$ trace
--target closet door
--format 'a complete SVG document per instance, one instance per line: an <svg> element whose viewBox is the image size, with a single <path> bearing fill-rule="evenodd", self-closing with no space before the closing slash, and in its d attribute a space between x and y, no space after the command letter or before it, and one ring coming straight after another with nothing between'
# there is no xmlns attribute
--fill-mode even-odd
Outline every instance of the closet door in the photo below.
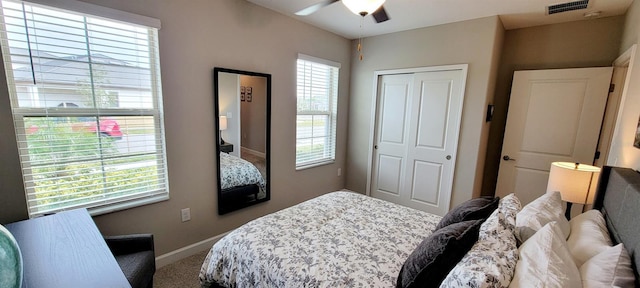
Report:
<svg viewBox="0 0 640 288"><path fill-rule="evenodd" d="M377 101L377 114L372 173L371 196L439 215L444 215L449 209L453 179L464 91L463 87L466 71L462 69L440 70L410 74L384 75L379 78Z"/></svg>

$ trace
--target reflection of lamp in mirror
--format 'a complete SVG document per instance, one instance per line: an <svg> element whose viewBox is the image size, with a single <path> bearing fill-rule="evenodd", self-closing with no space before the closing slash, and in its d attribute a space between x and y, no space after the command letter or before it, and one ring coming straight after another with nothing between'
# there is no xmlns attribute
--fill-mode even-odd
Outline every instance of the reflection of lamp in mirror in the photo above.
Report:
<svg viewBox="0 0 640 288"><path fill-rule="evenodd" d="M219 120L220 138L220 144L225 144L225 142L223 138L222 137L222 131L226 130L227 128L227 117L225 116L219 116Z"/></svg>
<svg viewBox="0 0 640 288"><path fill-rule="evenodd" d="M552 162L547 189L547 193L557 191L561 193L562 200L567 202L567 208L565 212L565 217L570 220L571 209L572 203L583 204L592 204L594 198L600 172L600 168L594 166L576 163L564 162Z"/></svg>

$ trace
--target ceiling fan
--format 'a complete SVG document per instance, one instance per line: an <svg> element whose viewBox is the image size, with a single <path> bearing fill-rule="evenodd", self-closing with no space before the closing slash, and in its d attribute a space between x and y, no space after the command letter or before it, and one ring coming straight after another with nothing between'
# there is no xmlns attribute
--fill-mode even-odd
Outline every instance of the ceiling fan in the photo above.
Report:
<svg viewBox="0 0 640 288"><path fill-rule="evenodd" d="M301 16L306 16L316 12L322 8L330 5L336 2L340 1L350 10L354 13L358 15L365 16L371 14L374 18L377 23L381 23L386 21L390 19L382 5L386 0L324 0L301 10L295 13L296 15Z"/></svg>

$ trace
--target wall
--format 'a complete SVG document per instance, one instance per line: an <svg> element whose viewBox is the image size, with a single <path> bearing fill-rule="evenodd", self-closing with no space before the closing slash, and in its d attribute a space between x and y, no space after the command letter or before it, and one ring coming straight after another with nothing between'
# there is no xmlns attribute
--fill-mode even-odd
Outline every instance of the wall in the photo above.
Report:
<svg viewBox="0 0 640 288"><path fill-rule="evenodd" d="M381 70L469 63L458 152L451 205L453 206L480 194L482 170L484 166L484 152L489 126L484 122L486 107L492 98L502 38L503 28L498 16L479 19L431 27L367 38L363 40L364 61L359 61L355 52L356 40L352 44L352 65L351 94L349 116L349 130L347 172L347 188L364 193L366 188L370 144L370 133L374 123L371 122L374 80L374 71Z"/></svg>
<svg viewBox="0 0 640 288"><path fill-rule="evenodd" d="M239 129L240 131L240 122L237 114L240 109L239 91L240 79L237 74L219 72L218 77L218 94L219 116L227 116L227 126L227 130L220 131L221 138L235 146L233 151L230 154L239 158L239 149L238 144L240 140ZM231 118L228 117L231 114Z"/></svg>
<svg viewBox="0 0 640 288"><path fill-rule="evenodd" d="M18 155L18 151L11 110L11 106L9 102L7 86L5 81L0 80L0 123L4 123L0 127L0 164L0 197L0 223L8 223L24 219L27 214L26 200L22 178L20 162ZM5 70L0 68L0 79L5 79ZM2 63L0 67L4 67Z"/></svg>
<svg viewBox="0 0 640 288"><path fill-rule="evenodd" d="M624 23L624 16L613 17L511 30L506 31L498 75L494 100L495 110L490 132L487 153L487 159L485 163L482 190L482 195L494 195L501 155L502 143L506 121L513 71L521 70L592 67L599 66L610 66L618 56L619 44L622 38L622 31Z"/></svg>
<svg viewBox="0 0 640 288"><path fill-rule="evenodd" d="M242 119L241 124L242 129L241 130L242 135L241 146L257 152L264 153L266 149L266 124L264 120L266 117L266 79L262 77L240 76L241 86L252 87L252 102L247 101L241 102L241 114Z"/></svg>
<svg viewBox="0 0 640 288"><path fill-rule="evenodd" d="M614 132L611 147L609 152L608 165L627 167L640 170L640 149L633 147L634 136L637 128L640 112L640 49L636 49L634 62L630 65L628 79L627 83L628 87L623 97L618 113L618 118ZM619 55L623 53L633 45L637 43L640 38L638 26L640 26L640 1L634 1L626 15L623 39L619 52Z"/></svg>
<svg viewBox="0 0 640 288"><path fill-rule="evenodd" d="M232 0L191 0L187 2L170 0L88 0L87 2L160 19L163 27L159 30L161 71L165 112L166 140L171 200L95 217L95 221L103 234L151 233L155 234L156 254L160 255L231 230L248 221L322 194L344 187L344 180L336 174L337 169L344 168L345 160L350 61L350 41L338 36L244 1ZM272 74L272 124L273 130L271 158L272 188L270 201L221 216L217 215L216 176L212 70L214 66ZM337 153L335 164L295 172L296 58L298 53L324 58L341 63L337 136ZM11 125L3 124L0 129L3 165L10 173L3 173L0 203L12 203L9 214L2 209L3 218L12 220L26 215L15 145L5 144L13 133ZM3 79L0 83L0 110L4 123L11 123L6 109L9 105L6 90L6 83ZM192 221L181 223L180 208L191 207Z"/></svg>
<svg viewBox="0 0 640 288"><path fill-rule="evenodd" d="M640 21L640 5L637 1L633 1L626 14L625 15L625 20L624 27L620 49L620 54L621 54L632 46L632 45L637 43L639 38L640 29L639 25Z"/></svg>

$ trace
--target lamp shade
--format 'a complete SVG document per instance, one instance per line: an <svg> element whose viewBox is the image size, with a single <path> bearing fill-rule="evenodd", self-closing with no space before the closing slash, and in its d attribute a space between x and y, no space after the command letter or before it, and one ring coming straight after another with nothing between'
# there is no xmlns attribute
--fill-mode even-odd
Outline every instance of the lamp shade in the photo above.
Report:
<svg viewBox="0 0 640 288"><path fill-rule="evenodd" d="M226 130L227 128L227 117L225 116L220 116L219 119L219 126L220 130Z"/></svg>
<svg viewBox="0 0 640 288"><path fill-rule="evenodd" d="M560 191L563 201L580 204L592 204L594 198L600 172L600 168L594 166L583 164L567 162L552 162L547 189L547 193L555 191Z"/></svg>
<svg viewBox="0 0 640 288"><path fill-rule="evenodd" d="M342 0L343 4L350 10L355 14L364 16L365 15L370 14L376 11L380 7L381 7L385 0Z"/></svg>

